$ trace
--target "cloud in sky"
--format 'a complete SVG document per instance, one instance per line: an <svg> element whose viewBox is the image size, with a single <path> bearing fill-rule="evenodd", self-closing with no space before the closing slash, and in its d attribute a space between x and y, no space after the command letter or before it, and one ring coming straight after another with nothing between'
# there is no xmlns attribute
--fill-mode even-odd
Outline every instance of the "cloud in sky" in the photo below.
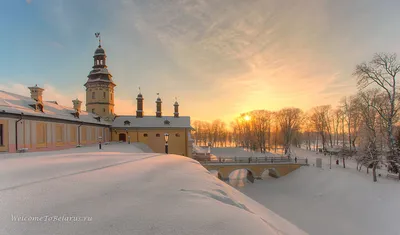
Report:
<svg viewBox="0 0 400 235"><path fill-rule="evenodd" d="M31 75L42 78L41 83L50 84L68 97L73 96L73 91L60 88L72 84L80 92L84 92L83 84L92 64L91 57L97 44L93 32L101 31L108 58L107 62L116 84L116 112L133 114L137 87L141 86L150 113L153 109L156 93L160 92L165 100L166 112L172 112L173 97L179 96L182 113L197 119L209 120L221 117L228 121L239 113L255 109L278 109L288 106L295 106L306 109L316 105L335 104L343 96L356 92L355 80L351 75L355 65L368 59L377 51L400 52L400 32L392 31L400 17L396 10L400 4L393 0L388 0L388 4L382 4L374 0L335 1L327 0L288 0L284 1L270 0L179 0L161 1L157 0L83 1L68 1L56 0L42 5L46 10L41 14L51 28L38 36L39 43L44 38L54 50L39 47L40 43L24 48L23 55L34 55L38 53L25 53L33 48L44 54L41 59L46 61L35 65L38 74ZM14 71L22 71L24 76L33 70L25 71L25 66ZM42 76L42 72L48 72L46 79ZM35 62L36 58L26 58Z"/></svg>

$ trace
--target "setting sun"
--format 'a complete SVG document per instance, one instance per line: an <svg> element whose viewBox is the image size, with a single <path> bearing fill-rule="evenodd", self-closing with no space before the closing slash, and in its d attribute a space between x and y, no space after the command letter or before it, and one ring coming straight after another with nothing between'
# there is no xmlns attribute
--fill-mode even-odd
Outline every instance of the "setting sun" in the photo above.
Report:
<svg viewBox="0 0 400 235"><path fill-rule="evenodd" d="M245 121L250 121L251 119L252 118L248 115L247 114L244 118Z"/></svg>

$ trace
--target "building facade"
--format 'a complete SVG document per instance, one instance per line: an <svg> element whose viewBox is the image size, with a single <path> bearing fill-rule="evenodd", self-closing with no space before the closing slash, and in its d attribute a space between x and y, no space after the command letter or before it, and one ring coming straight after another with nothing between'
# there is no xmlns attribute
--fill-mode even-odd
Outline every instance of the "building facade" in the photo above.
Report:
<svg viewBox="0 0 400 235"><path fill-rule="evenodd" d="M106 64L106 54L100 43L93 56L94 64L88 76L88 80L84 85L86 89L86 112L81 109L82 102L77 99L72 101L72 108L62 106L54 101L43 101L44 89L37 86L29 87L31 96L26 97L0 90L0 152L39 151L57 150L98 143L115 141L129 144L135 142L141 142L147 144L154 152L165 153L165 147L164 136L167 132L169 136L168 145L170 154L177 154L191 157L192 147L190 117L180 117L178 101L174 103L174 112L172 116L162 116L162 100L158 96L156 100L156 111L154 116L146 116L143 111L144 101L143 96L140 91L136 98L137 102L136 115L118 115L114 113L114 92L115 84Z"/></svg>

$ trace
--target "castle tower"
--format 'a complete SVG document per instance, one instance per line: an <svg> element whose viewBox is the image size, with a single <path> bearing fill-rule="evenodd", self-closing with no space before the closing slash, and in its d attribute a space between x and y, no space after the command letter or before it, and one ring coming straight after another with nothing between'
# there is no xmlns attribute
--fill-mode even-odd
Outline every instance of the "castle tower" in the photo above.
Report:
<svg viewBox="0 0 400 235"><path fill-rule="evenodd" d="M105 51L101 46L100 33L95 34L99 39L99 45L94 54L94 64L90 73L89 73L87 82L83 85L86 87L86 108L87 112L95 113L96 114L103 118L108 119L112 118L114 115L114 87L116 86L112 79L112 76L107 69L106 60L107 57Z"/></svg>
<svg viewBox="0 0 400 235"><path fill-rule="evenodd" d="M143 100L144 100L143 96L140 91L140 87L139 89L139 93L136 99L137 101L137 107L136 114L136 118L143 118Z"/></svg>
<svg viewBox="0 0 400 235"><path fill-rule="evenodd" d="M179 118L179 103L177 102L177 98L174 104L174 116L175 118Z"/></svg>
<svg viewBox="0 0 400 235"><path fill-rule="evenodd" d="M156 117L162 117L162 113L161 109L162 103L161 99L158 95L158 97L156 101ZM159 95L159 93L156 94Z"/></svg>

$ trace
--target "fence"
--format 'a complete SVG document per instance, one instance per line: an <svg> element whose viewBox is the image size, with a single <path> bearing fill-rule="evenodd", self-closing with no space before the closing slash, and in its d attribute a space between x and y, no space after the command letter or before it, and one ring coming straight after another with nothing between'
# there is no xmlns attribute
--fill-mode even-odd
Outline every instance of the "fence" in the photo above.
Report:
<svg viewBox="0 0 400 235"><path fill-rule="evenodd" d="M205 159L203 160L197 160L205 164L210 163L214 164L217 163L238 163L236 164L251 163L283 163L304 164L308 164L308 159L306 158L298 158L278 157L253 157L243 158L236 157L232 158L219 158L216 160Z"/></svg>

